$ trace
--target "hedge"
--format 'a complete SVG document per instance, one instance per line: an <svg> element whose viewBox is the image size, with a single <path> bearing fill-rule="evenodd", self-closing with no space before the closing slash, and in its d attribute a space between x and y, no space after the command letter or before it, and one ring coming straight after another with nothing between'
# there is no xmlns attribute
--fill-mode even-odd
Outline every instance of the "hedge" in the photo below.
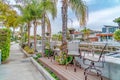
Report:
<svg viewBox="0 0 120 80"><path fill-rule="evenodd" d="M4 61L9 57L10 48L10 44L11 32L9 29L0 29L0 48L2 52L1 57L3 62Z"/></svg>

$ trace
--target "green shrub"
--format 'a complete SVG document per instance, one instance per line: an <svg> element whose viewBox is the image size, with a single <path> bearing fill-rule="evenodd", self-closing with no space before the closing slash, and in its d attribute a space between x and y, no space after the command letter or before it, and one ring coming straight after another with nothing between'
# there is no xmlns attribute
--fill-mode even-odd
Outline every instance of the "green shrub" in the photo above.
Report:
<svg viewBox="0 0 120 80"><path fill-rule="evenodd" d="M48 56L48 53L50 57L51 56L53 55L53 51L50 49L45 49L45 56Z"/></svg>
<svg viewBox="0 0 120 80"><path fill-rule="evenodd" d="M30 49L27 51L29 54L33 54L34 53L34 49Z"/></svg>
<svg viewBox="0 0 120 80"><path fill-rule="evenodd" d="M63 65L68 64L72 62L73 58L72 56L66 56L66 53L62 52L61 52L59 56L55 56L55 59L58 63Z"/></svg>
<svg viewBox="0 0 120 80"><path fill-rule="evenodd" d="M37 60L38 58L42 57L41 53L37 53L35 57L33 58Z"/></svg>
<svg viewBox="0 0 120 80"><path fill-rule="evenodd" d="M27 53L32 54L34 53L34 49L30 48L29 46L25 46L24 49Z"/></svg>
<svg viewBox="0 0 120 80"><path fill-rule="evenodd" d="M115 31L113 36L115 40L120 41L120 29L119 29Z"/></svg>
<svg viewBox="0 0 120 80"><path fill-rule="evenodd" d="M11 33L12 32L8 29L0 29L0 48L2 52L2 61L4 61L9 57L10 47Z"/></svg>

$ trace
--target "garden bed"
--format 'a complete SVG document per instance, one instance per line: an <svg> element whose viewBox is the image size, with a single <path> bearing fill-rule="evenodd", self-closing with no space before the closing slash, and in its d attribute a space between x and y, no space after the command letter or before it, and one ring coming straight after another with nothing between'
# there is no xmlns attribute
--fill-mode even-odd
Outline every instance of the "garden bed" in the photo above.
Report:
<svg viewBox="0 0 120 80"><path fill-rule="evenodd" d="M38 60L30 56L34 55L32 54L28 54L25 50L21 48L22 52L28 57L30 57L31 61L33 64L34 66L35 64L35 67L41 72L39 73L43 73L42 74L46 79L47 80L61 80L59 79L58 78L51 70L46 67L42 65L42 63L36 61Z"/></svg>
<svg viewBox="0 0 120 80"><path fill-rule="evenodd" d="M26 55L24 56L30 57L34 54L28 54L25 50L21 48L21 51Z"/></svg>
<svg viewBox="0 0 120 80"><path fill-rule="evenodd" d="M46 78L46 80L59 80L58 78L53 78L53 76L56 77L55 74L53 74L48 68L45 69L45 67L41 63L38 63L33 57L31 57L31 61L36 67L40 71L40 73L42 73L44 77ZM52 76L52 75L54 75ZM47 69L47 70L46 69ZM50 73L51 73L51 74Z"/></svg>

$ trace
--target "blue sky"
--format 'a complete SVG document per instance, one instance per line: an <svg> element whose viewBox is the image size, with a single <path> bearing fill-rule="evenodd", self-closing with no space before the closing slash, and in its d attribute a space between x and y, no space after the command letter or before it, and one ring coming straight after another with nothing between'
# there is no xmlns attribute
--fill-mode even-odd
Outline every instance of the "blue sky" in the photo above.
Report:
<svg viewBox="0 0 120 80"><path fill-rule="evenodd" d="M114 25L116 26L117 24L113 22L114 19L118 17L120 17L120 0L83 0L87 3L86 4L88 7L89 12L88 13L89 15L86 27L87 27L93 30L97 30L101 31L102 27L105 25L111 25L115 26ZM51 19L52 33L53 34L58 33L56 32L62 31L62 26L61 11L61 0L58 0L58 5L57 3L58 11L57 18L54 20ZM75 16L73 12L69 9L68 12L68 18L70 18L71 18L73 22L71 26L71 21L68 19L68 27L73 27L77 29L75 30L80 30L84 28L82 27L80 27L79 23ZM37 29L38 34L41 34L41 27L38 27L38 31ZM33 30L33 29L34 28L30 29Z"/></svg>

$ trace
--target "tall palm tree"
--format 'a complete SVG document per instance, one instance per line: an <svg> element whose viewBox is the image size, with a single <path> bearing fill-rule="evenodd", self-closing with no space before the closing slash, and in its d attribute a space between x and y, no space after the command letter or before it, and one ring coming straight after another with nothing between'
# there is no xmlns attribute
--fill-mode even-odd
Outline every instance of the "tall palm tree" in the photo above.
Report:
<svg viewBox="0 0 120 80"><path fill-rule="evenodd" d="M41 3L41 5L40 5L43 12L42 18L43 16L42 21L42 54L44 54L45 46L45 16L48 14L46 13L50 13L52 15L53 19L55 18L57 14L56 3L55 1L57 0L42 0Z"/></svg>
<svg viewBox="0 0 120 80"><path fill-rule="evenodd" d="M27 24L29 21L29 24L32 20L34 27L34 48L36 51L36 32L37 26L38 22L37 24L38 20L39 20L43 17L40 16L43 15L43 10L44 12L43 5L43 1L36 0L32 0L27 4L26 5L22 11L24 15L23 16L24 20L26 20ZM45 22L47 25L48 32L52 33L51 32L51 28L50 21L46 13L45 14ZM45 3L47 5L46 10L49 12L53 12L53 15L55 10L53 9L52 11L53 6L50 5L50 3L52 4L52 2L50 2L48 3L49 2ZM29 28L28 31L29 33ZM29 43L29 38L28 41Z"/></svg>
<svg viewBox="0 0 120 80"><path fill-rule="evenodd" d="M29 11L30 10L27 10L28 7L26 6L30 3L28 2L25 3L27 4L19 5L13 5L16 7L20 10L21 14L21 16L20 21L25 25L27 23L28 37L28 46L30 46L30 31L32 18L31 16L32 16ZM23 3L22 1L21 3ZM18 1L19 1L20 0L18 0Z"/></svg>
<svg viewBox="0 0 120 80"><path fill-rule="evenodd" d="M80 22L80 25L83 26L86 24L87 12L87 7L83 1L81 0L62 0L62 34L63 40L62 38L62 43L66 42L67 26L67 14L68 6L72 8L72 9L75 13L77 18Z"/></svg>
<svg viewBox="0 0 120 80"><path fill-rule="evenodd" d="M37 28L38 19L41 19L43 17L41 16L42 12L39 5L40 5L39 1L38 3L37 0L31 0L32 2L31 3L27 5L26 9L29 13L31 16L32 21L34 26L34 47L35 51L37 51L36 48L36 40L37 40L36 36L36 32Z"/></svg>

